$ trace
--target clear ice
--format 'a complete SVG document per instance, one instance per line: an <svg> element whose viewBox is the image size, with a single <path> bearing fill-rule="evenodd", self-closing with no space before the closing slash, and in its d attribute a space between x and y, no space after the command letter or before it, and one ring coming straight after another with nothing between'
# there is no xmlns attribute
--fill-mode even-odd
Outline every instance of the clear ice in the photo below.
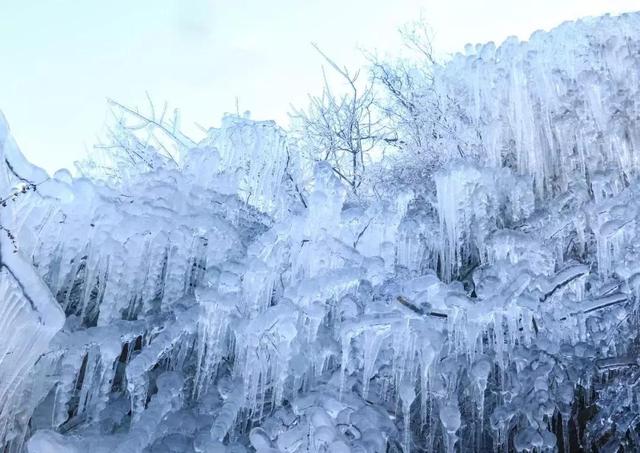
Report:
<svg viewBox="0 0 640 453"><path fill-rule="evenodd" d="M441 155L438 167L410 187L399 180L372 194L352 195L325 162L307 162L294 142L277 124L230 115L199 144L182 148L175 163L146 146L150 164L135 171L116 159L108 169L98 160L83 163L78 178L63 169L51 177L24 159L0 114L0 338L0 445L5 453L100 452L445 452L484 451L508 452L633 451L640 448L640 372L638 350L640 279L640 90L640 13L565 23L550 32L535 32L526 43L512 37L497 47L492 43L474 46L433 68L433 84L414 98L441 107L447 122L428 129L431 144Z"/></svg>

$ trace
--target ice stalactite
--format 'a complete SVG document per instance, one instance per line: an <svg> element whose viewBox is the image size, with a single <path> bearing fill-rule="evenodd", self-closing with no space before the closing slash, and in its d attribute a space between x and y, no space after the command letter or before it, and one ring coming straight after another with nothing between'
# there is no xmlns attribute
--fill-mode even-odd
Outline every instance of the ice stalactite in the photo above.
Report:
<svg viewBox="0 0 640 453"><path fill-rule="evenodd" d="M401 384L399 392L402 406L404 433L403 445L404 451L409 452L411 451L411 429L410 425L411 411L411 406L416 397L416 394L414 388L414 382L411 381Z"/></svg>
<svg viewBox="0 0 640 453"><path fill-rule="evenodd" d="M453 402L447 403L440 408L439 415L445 434L446 452L452 453L456 451L455 445L458 439L457 432L460 428L461 424L461 417L459 409L455 401Z"/></svg>

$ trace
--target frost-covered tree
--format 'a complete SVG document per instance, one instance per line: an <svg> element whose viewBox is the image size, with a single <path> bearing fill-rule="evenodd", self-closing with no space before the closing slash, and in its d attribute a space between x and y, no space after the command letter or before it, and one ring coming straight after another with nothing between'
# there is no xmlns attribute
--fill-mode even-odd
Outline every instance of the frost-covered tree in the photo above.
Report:
<svg viewBox="0 0 640 453"><path fill-rule="evenodd" d="M338 76L345 86L337 90L331 85L323 66L323 90L321 96L310 96L308 108L295 110L291 117L298 132L304 148L314 161L326 161L330 163L333 170L355 193L363 182L365 169L370 158L369 154L376 146L392 141L378 114L375 104L375 95L373 81L361 81L361 71L350 72L348 68L341 67L314 44L315 48L329 66Z"/></svg>

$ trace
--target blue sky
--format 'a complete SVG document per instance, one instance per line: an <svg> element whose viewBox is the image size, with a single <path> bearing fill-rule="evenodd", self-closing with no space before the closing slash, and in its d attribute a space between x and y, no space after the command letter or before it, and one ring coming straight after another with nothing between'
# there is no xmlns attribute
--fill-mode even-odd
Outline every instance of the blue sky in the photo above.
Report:
<svg viewBox="0 0 640 453"><path fill-rule="evenodd" d="M253 118L274 119L286 126L289 104L304 105L307 94L319 89L321 60L308 43L315 42L338 62L355 67L363 62L358 47L388 52L400 46L398 27L422 15L435 32L435 49L442 55L462 49L465 44L492 40L498 43L511 34L525 39L536 29L546 29L576 17L640 10L639 0L483 0L108 0L0 0L0 105L26 157L49 171L73 165L95 142L105 117L108 96L128 105L143 105L147 91L155 101L180 108L187 131L196 131L192 124L216 125L224 112L235 111L236 96L242 110L251 110Z"/></svg>

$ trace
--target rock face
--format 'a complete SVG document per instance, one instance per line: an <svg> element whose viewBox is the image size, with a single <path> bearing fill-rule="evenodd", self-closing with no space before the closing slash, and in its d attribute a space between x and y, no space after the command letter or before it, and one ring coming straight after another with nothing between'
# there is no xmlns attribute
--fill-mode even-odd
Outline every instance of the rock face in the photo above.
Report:
<svg viewBox="0 0 640 453"><path fill-rule="evenodd" d="M0 115L0 367L0 446L6 452L244 452L575 451L579 446L609 451L637 449L639 369L637 352L640 285L639 213L640 91L640 13L567 23L548 33L536 32L529 41L478 46L434 69L434 96L457 102L448 122L456 136L433 136L443 152L463 150L464 158L448 159L429 177L432 189L427 197L388 186L372 198L351 196L326 162L311 163L294 156L286 133L273 123L230 117L170 166L157 156L150 167L103 178L96 167L78 179L61 170L51 178L23 158Z"/></svg>

